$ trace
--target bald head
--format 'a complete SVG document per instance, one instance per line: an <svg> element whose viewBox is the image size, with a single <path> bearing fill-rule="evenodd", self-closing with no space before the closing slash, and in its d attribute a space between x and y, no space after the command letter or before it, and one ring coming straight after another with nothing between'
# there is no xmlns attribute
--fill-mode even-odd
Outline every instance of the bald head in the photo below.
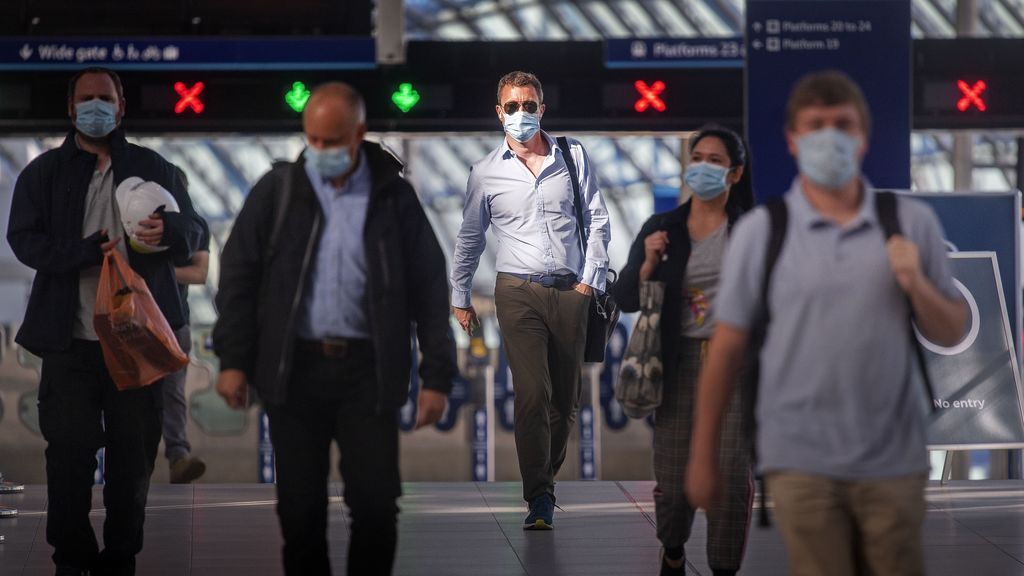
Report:
<svg viewBox="0 0 1024 576"><path fill-rule="evenodd" d="M303 129L310 147L317 149L344 147L349 149L355 155L366 131L365 118L365 106L361 95L349 85L341 82L330 82L319 86L312 92L303 113Z"/></svg>

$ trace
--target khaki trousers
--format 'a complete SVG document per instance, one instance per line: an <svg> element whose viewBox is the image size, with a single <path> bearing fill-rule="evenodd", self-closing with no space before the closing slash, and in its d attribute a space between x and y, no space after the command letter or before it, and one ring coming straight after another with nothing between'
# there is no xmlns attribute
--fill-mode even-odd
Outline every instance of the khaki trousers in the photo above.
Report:
<svg viewBox="0 0 1024 576"><path fill-rule="evenodd" d="M785 542L792 576L923 576L922 526L926 509L924 497L925 474L874 480L846 481L795 472L777 472L766 474L768 493L775 502L775 517Z"/></svg>
<svg viewBox="0 0 1024 576"><path fill-rule="evenodd" d="M581 392L580 376L590 299L570 288L558 289L523 280L507 274L498 273L495 287L496 313L513 379L515 435L520 471L523 479L523 497L528 502L545 493L554 496L554 478L565 459L568 440L578 412Z"/></svg>

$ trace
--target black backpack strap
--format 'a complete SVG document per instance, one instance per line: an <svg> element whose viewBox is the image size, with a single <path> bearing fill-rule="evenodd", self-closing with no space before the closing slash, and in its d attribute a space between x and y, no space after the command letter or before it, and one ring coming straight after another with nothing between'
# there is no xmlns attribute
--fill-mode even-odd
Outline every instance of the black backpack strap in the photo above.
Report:
<svg viewBox="0 0 1024 576"><path fill-rule="evenodd" d="M275 219L264 255L264 263L268 266L274 257L283 226L290 204L293 181L294 165L290 163L279 163L287 165L279 168L276 175L277 199L274 215ZM275 166L280 165L275 162Z"/></svg>
<svg viewBox="0 0 1024 576"><path fill-rule="evenodd" d="M898 206L896 193L889 191L875 192L876 213L886 241L896 235L902 234L901 227L898 216ZM908 308L911 314L908 319L909 335L918 363L923 382L926 389L928 404L932 412L936 412L934 388L927 367L923 348L917 337L912 323L913 315L913 308L907 296Z"/></svg>
<svg viewBox="0 0 1024 576"><path fill-rule="evenodd" d="M577 221L577 228L580 240L581 248L584 256L586 252L587 238L583 224L583 215L581 191L578 176L576 164L572 156L568 140L566 136L560 136L556 140L570 176L574 193L574 203Z"/></svg>
<svg viewBox="0 0 1024 576"><path fill-rule="evenodd" d="M760 378L760 353L764 344L770 317L769 295L772 276L784 243L788 226L788 210L784 198L777 197L767 201L765 205L769 216L769 236L766 250L757 317L751 331L748 358L747 390L745 399L748 436L751 440L752 458L756 466L757 461L756 442L756 408L758 397ZM764 527L770 526L767 504L766 487L763 476L758 474L756 479L760 493L759 526Z"/></svg>

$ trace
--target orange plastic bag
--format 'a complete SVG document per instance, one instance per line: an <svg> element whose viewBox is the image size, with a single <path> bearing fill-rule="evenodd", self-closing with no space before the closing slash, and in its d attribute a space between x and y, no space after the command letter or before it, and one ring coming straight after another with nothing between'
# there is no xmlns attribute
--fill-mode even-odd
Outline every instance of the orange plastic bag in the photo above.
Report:
<svg viewBox="0 0 1024 576"><path fill-rule="evenodd" d="M110 250L105 255L98 284L93 323L101 345L106 366L118 390L124 390L146 386L185 367L188 361L166 319L153 298L143 278L136 274L117 250Z"/></svg>

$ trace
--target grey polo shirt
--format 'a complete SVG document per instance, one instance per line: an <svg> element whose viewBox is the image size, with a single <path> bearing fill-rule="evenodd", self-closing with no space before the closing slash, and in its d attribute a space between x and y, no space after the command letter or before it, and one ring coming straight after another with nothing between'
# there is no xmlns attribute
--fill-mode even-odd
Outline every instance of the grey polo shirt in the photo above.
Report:
<svg viewBox="0 0 1024 576"><path fill-rule="evenodd" d="M823 218L810 206L797 179L785 198L789 212L787 235L774 271L769 295L771 322L761 356L761 376L757 412L759 465L762 471L795 471L851 480L880 478L925 472L928 468L924 424L927 402L916 372L907 324L908 304L891 271L881 227L877 219L873 191L869 186L856 219L841 227ZM751 329L756 316L769 234L768 210L761 206L737 224L726 252L719 295L715 305L717 322L744 329ZM903 234L918 246L924 273L946 296L960 298L951 277L940 224L931 209L919 201L900 196L897 206Z"/></svg>

